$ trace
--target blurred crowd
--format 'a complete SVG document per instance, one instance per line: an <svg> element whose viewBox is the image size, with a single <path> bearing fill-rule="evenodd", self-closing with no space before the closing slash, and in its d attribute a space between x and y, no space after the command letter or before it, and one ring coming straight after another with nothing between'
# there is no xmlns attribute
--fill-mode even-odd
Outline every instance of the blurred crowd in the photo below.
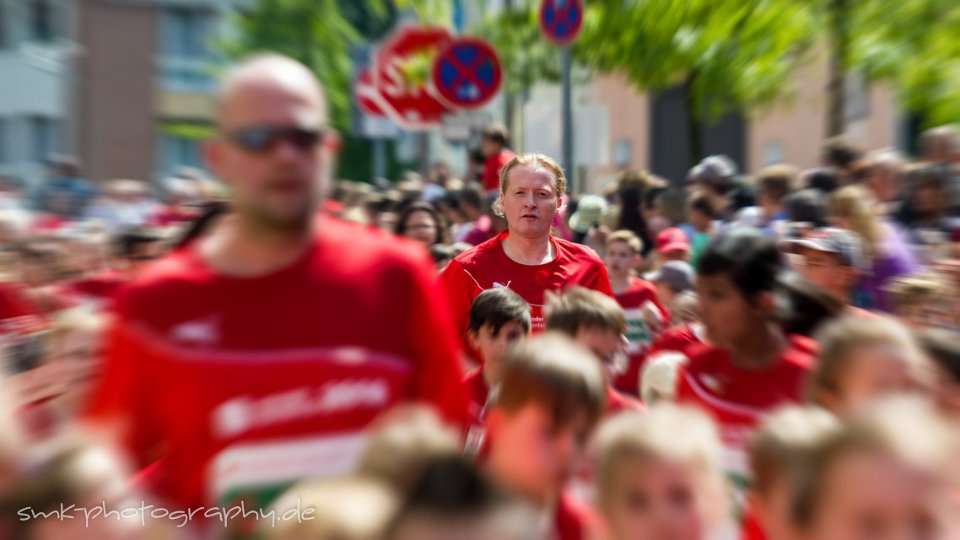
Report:
<svg viewBox="0 0 960 540"><path fill-rule="evenodd" d="M31 189L12 178L0 178L0 338L4 371L0 390L0 538L199 538L223 536L280 539L371 540L578 538L613 539L960 539L960 331L960 130L947 126L923 134L915 161L890 149L868 152L841 138L824 142L818 168L802 171L785 163L742 173L727 156L708 156L683 179L663 179L645 171L624 171L599 193L566 194L558 167L547 157L513 153L505 127L487 127L461 179L440 162L425 176L410 172L396 183L336 182L316 212L432 258L442 293L457 296L461 272L478 283L453 321L460 325L465 378L447 389L470 403L461 426L425 407L397 406L373 422L354 472L331 479L302 478L260 502L280 513L309 507L311 517L270 523L241 514L218 525L178 516L62 519L65 506L127 508L148 500L174 508L177 502L155 492L165 457L133 464L77 423L103 370L104 339L117 299L141 273L188 249L233 210L232 193L202 171L184 170L156 186L132 179L93 183L69 156L50 157L47 179ZM526 263L543 299L531 300L514 278L481 285L479 254L502 241L505 255L518 262L506 240L545 216L534 206L511 215L511 189L546 175L546 197L560 200L550 231L543 264ZM578 263L583 269L561 290L552 290L550 280ZM277 413L296 415L296 400ZM156 420L151 411L131 422Z"/></svg>

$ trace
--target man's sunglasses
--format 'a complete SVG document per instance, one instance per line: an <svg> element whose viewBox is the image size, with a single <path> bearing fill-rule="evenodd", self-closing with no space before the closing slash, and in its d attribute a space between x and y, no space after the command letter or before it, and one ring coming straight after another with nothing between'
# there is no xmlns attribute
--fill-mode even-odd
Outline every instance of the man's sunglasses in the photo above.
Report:
<svg viewBox="0 0 960 540"><path fill-rule="evenodd" d="M248 128L238 130L228 134L227 138L240 147L249 152L259 153L272 151L282 141L288 142L300 151L307 151L313 149L324 140L327 134L325 131L296 127L253 126Z"/></svg>

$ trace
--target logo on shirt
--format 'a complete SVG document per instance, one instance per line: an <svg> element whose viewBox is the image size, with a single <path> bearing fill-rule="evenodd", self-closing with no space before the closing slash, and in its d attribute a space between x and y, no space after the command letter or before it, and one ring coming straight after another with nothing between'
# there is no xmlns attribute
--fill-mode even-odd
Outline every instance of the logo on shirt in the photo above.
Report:
<svg viewBox="0 0 960 540"><path fill-rule="evenodd" d="M387 406L390 400L390 390L387 382L380 379L364 379L331 382L319 387L301 387L256 398L241 396L222 403L211 414L212 429L221 437L234 437L251 430L295 421L319 414L333 414L362 407L379 408Z"/></svg>
<svg viewBox="0 0 960 540"><path fill-rule="evenodd" d="M202 319L185 322L171 328L171 340L183 344L210 345L217 343L219 339L218 322L217 317L215 315Z"/></svg>
<svg viewBox="0 0 960 540"><path fill-rule="evenodd" d="M709 375L703 374L698 377L701 383L712 392L715 394L722 394L724 383L719 379Z"/></svg>

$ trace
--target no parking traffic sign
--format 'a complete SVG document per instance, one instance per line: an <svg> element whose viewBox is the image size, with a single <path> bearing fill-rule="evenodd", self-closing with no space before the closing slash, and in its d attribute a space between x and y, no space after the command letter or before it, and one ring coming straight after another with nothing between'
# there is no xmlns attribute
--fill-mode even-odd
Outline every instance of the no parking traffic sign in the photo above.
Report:
<svg viewBox="0 0 960 540"><path fill-rule="evenodd" d="M485 41L474 38L460 38L452 41L442 50L435 60L432 76L435 88L442 99L453 108L477 108L490 101L499 90L502 79L502 72L499 59L493 47Z"/></svg>
<svg viewBox="0 0 960 540"><path fill-rule="evenodd" d="M578 33L583 23L583 0L542 0L540 16L540 27L548 39L559 45L564 45L572 41Z"/></svg>

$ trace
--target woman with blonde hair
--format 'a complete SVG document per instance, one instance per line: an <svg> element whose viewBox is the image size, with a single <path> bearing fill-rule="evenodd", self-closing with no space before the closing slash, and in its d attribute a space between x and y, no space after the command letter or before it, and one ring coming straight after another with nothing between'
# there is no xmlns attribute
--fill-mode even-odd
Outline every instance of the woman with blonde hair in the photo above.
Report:
<svg viewBox="0 0 960 540"><path fill-rule="evenodd" d="M867 297L865 306L888 312L892 311L892 305L884 286L895 277L916 272L918 265L907 244L892 223L880 217L876 211L876 203L870 192L864 187L857 185L850 185L835 192L831 195L829 203L829 216L834 226L854 232L862 238L866 265L864 278L861 289Z"/></svg>

